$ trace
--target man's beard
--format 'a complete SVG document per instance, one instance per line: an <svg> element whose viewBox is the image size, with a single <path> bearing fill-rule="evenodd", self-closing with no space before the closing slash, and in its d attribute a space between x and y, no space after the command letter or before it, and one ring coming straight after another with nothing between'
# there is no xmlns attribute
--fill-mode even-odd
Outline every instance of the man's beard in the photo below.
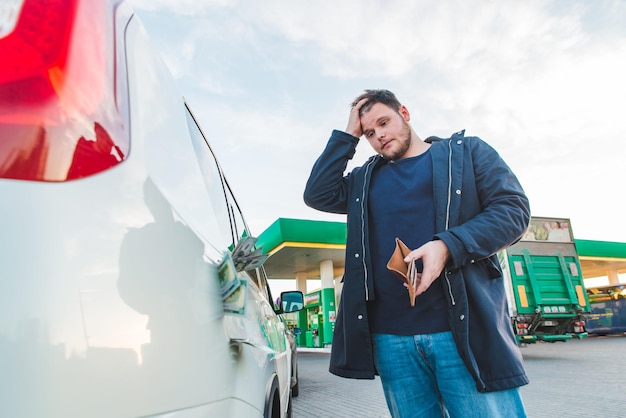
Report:
<svg viewBox="0 0 626 418"><path fill-rule="evenodd" d="M399 146L392 154L387 155L383 154L383 157L392 161L396 161L402 158L407 152L411 145L412 141L412 135L411 130L408 123L404 122L404 128L402 133L395 140Z"/></svg>

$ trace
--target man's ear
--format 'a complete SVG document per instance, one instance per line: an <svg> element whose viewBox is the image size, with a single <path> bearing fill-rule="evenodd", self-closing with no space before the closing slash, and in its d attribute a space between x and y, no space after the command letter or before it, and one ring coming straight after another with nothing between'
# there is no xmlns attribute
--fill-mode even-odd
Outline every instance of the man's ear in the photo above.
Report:
<svg viewBox="0 0 626 418"><path fill-rule="evenodd" d="M401 105L399 109L399 112L400 114L406 122L409 122L410 120L410 114L407 108L403 105Z"/></svg>

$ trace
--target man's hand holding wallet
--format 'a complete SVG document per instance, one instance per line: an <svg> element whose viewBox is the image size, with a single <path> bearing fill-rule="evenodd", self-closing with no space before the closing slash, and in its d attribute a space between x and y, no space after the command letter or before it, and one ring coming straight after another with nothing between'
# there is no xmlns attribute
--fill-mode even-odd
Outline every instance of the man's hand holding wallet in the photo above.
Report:
<svg viewBox="0 0 626 418"><path fill-rule="evenodd" d="M434 240L428 242L417 249L412 251L397 237L395 249L387 264L387 268L395 274L404 282L404 286L408 289L411 306L414 306L416 297L425 292L430 286L439 276L443 270L449 256L449 252L447 246L440 240ZM423 265L423 270L419 272L416 265L416 260L421 260Z"/></svg>

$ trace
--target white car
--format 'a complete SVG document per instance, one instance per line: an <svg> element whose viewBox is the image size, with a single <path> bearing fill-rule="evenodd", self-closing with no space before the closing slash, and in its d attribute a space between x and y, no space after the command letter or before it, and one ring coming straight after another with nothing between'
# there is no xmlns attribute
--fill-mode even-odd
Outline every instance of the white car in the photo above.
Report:
<svg viewBox="0 0 626 418"><path fill-rule="evenodd" d="M274 305L261 265L263 261L215 155L161 58L152 48L144 28L126 2L100 0L3 0L0 11L0 248L0 417L283 417L291 415L291 352L279 314L283 311ZM290 311L301 309L302 293L285 291L280 300L291 300Z"/></svg>

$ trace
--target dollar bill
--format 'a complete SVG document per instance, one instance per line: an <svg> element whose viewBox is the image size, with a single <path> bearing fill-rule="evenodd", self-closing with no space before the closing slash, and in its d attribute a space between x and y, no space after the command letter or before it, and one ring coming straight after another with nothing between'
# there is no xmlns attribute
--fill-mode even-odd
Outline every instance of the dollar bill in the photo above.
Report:
<svg viewBox="0 0 626 418"><path fill-rule="evenodd" d="M248 236L242 238L235 247L232 252L232 256L234 260L236 260L241 257L244 257L251 253L254 249L255 245L259 238Z"/></svg>
<svg viewBox="0 0 626 418"><path fill-rule="evenodd" d="M240 286L240 282L234 262L229 252L225 252L222 260L218 266L218 274L220 289L223 300L229 297Z"/></svg>
<svg viewBox="0 0 626 418"><path fill-rule="evenodd" d="M234 260L235 267L237 271L244 271L251 270L255 268L259 267L266 261L270 254L262 254L262 250L263 249L259 248L244 256L239 257Z"/></svg>
<svg viewBox="0 0 626 418"><path fill-rule="evenodd" d="M247 280L240 280L240 283L236 290L230 294L224 301L224 311L227 313L244 316L246 311L247 289Z"/></svg>

